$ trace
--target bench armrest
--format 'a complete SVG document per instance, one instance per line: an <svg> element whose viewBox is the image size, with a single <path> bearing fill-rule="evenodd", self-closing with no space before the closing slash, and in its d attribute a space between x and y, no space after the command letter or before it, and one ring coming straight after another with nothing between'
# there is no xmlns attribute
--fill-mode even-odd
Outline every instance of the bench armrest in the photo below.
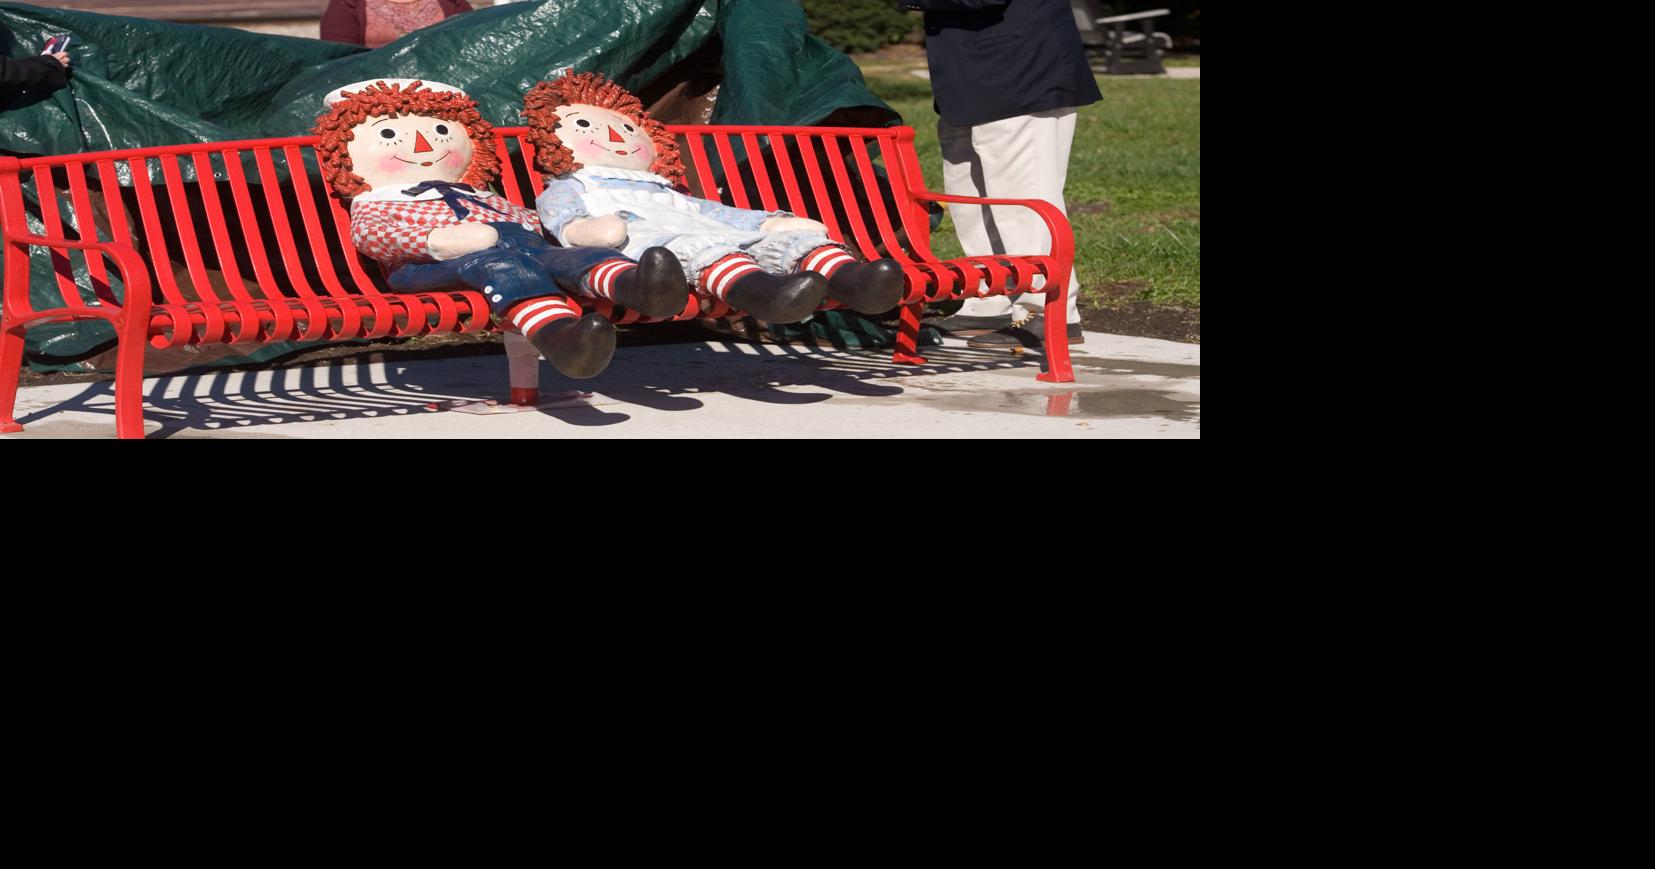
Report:
<svg viewBox="0 0 1655 869"><path fill-rule="evenodd" d="M1072 227L1063 212L1051 203L1041 200L995 199L939 194L926 191L920 191L910 194L915 201L931 201L956 204L1024 207L1034 210L1046 224L1053 240L1051 256L1072 267L1074 259L1074 243ZM1067 280L1067 272L1062 277Z"/></svg>
<svg viewBox="0 0 1655 869"><path fill-rule="evenodd" d="M64 239L52 239L22 234L15 235L0 229L0 244L10 246L73 250L105 254L113 259L126 291L124 302L121 306L109 306L130 316L148 317L152 304L152 288L147 267L138 252L131 246L120 242L93 242ZM15 288L9 284L3 288L8 302L12 301L14 289L21 293L20 312L29 310L26 271L22 287ZM25 249L22 254L26 262L27 254Z"/></svg>

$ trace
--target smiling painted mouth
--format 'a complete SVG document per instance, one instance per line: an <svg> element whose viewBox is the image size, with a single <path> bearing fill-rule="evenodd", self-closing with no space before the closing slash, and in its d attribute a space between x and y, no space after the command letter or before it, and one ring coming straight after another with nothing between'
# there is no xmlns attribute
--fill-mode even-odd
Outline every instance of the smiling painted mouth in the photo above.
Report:
<svg viewBox="0 0 1655 869"><path fill-rule="evenodd" d="M408 160L398 157L394 158L402 162L408 163L412 165L419 165L423 167L429 167L434 165L434 163L446 158L451 152L446 153L435 161L429 161L421 162Z"/></svg>

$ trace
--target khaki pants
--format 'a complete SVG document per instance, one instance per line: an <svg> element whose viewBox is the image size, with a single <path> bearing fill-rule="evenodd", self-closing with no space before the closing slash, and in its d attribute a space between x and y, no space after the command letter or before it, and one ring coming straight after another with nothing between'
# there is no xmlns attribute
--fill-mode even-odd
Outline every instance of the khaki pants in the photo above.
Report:
<svg viewBox="0 0 1655 869"><path fill-rule="evenodd" d="M967 127L956 127L939 118L938 129L944 164L944 189L947 194L988 198L1041 199L1065 210L1063 194L1078 110L1069 107ZM1040 217L1030 209L1001 206L947 205L966 255L1039 255L1051 253L1050 235ZM959 314L980 317L1012 315L1017 320L1044 310L1045 297L1032 293L967 299ZM1079 323L1077 274L1071 272L1066 323ZM1036 278L1035 287L1044 287L1044 278Z"/></svg>

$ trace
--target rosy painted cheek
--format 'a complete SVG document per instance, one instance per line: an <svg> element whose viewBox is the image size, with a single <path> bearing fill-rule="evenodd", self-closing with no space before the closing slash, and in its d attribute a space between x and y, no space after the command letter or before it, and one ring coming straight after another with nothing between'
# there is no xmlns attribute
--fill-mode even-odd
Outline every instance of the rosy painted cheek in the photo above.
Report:
<svg viewBox="0 0 1655 869"><path fill-rule="evenodd" d="M408 164L394 157L382 157L376 163L376 169L381 174L398 174L404 171L408 168Z"/></svg>
<svg viewBox="0 0 1655 869"><path fill-rule="evenodd" d="M461 155L456 151L451 151L439 162L446 167L454 167L461 164Z"/></svg>
<svg viewBox="0 0 1655 869"><path fill-rule="evenodd" d="M593 143L586 141L577 141L572 148L577 157L594 157L606 153L602 148Z"/></svg>

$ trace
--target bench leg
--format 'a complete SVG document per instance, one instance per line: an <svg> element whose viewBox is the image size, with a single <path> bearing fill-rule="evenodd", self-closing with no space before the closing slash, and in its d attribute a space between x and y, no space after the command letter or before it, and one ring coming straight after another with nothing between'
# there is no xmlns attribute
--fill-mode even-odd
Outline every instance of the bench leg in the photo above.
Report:
<svg viewBox="0 0 1655 869"><path fill-rule="evenodd" d="M14 420L15 401L19 385L25 345L23 327L13 329L0 324L5 331L0 332L0 432L7 433L21 432L25 428Z"/></svg>
<svg viewBox="0 0 1655 869"><path fill-rule="evenodd" d="M893 355L893 362L900 364L924 365L928 361L918 354L918 339L920 332L922 316L925 302L919 302L901 307L900 322L896 340L896 349Z"/></svg>
<svg viewBox="0 0 1655 869"><path fill-rule="evenodd" d="M1061 284L1048 294L1043 316L1045 333L1043 337L1043 345L1046 352L1047 370L1036 377L1039 382L1064 383L1074 382L1067 336L1067 288Z"/></svg>
<svg viewBox="0 0 1655 869"><path fill-rule="evenodd" d="M539 400L538 390L540 353L520 332L506 331L503 338L510 372L510 404L522 406L535 406Z"/></svg>
<svg viewBox="0 0 1655 869"><path fill-rule="evenodd" d="M118 339L115 379L116 434L118 439L141 439L145 436L143 420L143 384L148 316L129 317L118 327L121 332Z"/></svg>

